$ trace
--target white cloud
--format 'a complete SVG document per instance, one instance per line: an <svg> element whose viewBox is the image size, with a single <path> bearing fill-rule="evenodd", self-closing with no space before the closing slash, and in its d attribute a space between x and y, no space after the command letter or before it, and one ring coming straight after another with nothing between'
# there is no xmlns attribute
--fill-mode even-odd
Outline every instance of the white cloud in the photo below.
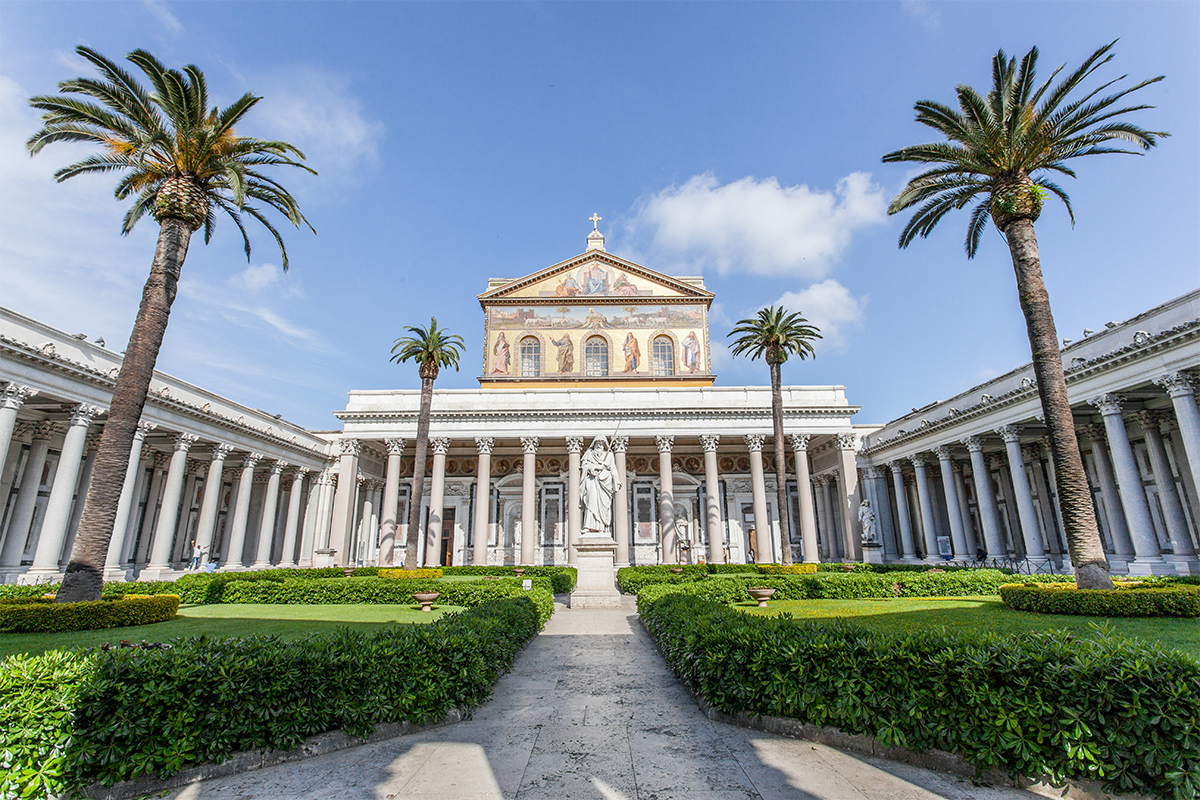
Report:
<svg viewBox="0 0 1200 800"><path fill-rule="evenodd" d="M869 296L854 297L848 289L835 280L827 279L798 292L787 292L776 302L792 312L801 313L808 321L819 329L824 339L816 345L818 352L823 348L836 351L844 349L849 333L861 326L866 306L869 301Z"/></svg>
<svg viewBox="0 0 1200 800"><path fill-rule="evenodd" d="M698 268L715 268L720 274L743 273L771 276L784 276L818 280L826 276L832 264L848 246L855 230L886 220L884 196L867 173L855 172L840 180L833 191L817 191L805 185L782 186L775 177L759 180L749 177L723 185L710 173L694 176L681 186L675 184L640 202L625 230L632 247L654 262Z"/></svg>
<svg viewBox="0 0 1200 800"><path fill-rule="evenodd" d="M347 179L363 165L374 162L384 131L383 124L364 116L363 105L350 89L347 80L337 75L311 67L302 67L291 71L283 78L254 89L263 99L254 110L256 126L264 125L270 138L278 138L296 145L307 157L306 163L320 173L323 186L331 179Z"/></svg>
<svg viewBox="0 0 1200 800"><path fill-rule="evenodd" d="M919 20L927 27L932 28L937 28L940 24L940 15L938 11L929 0L902 0L902 6L905 11Z"/></svg>
<svg viewBox="0 0 1200 800"><path fill-rule="evenodd" d="M252 293L280 284L284 278L284 274L280 266L269 263L265 263L257 265L250 264L242 271L230 277L230 283L239 288Z"/></svg>
<svg viewBox="0 0 1200 800"><path fill-rule="evenodd" d="M144 6L164 27L169 32L173 34L179 33L183 31L183 26L175 16L166 8L165 3L160 0L142 0Z"/></svg>

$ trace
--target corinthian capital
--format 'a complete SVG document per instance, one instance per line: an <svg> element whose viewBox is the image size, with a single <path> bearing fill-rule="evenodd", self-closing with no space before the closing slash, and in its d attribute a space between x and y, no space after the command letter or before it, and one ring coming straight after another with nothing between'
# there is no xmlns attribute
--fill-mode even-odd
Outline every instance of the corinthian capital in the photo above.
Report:
<svg viewBox="0 0 1200 800"><path fill-rule="evenodd" d="M805 434L791 434L790 439L792 448L796 451L806 451L811 438L811 434Z"/></svg>
<svg viewBox="0 0 1200 800"><path fill-rule="evenodd" d="M700 439L704 452L715 452L717 451L720 438L720 434L701 434Z"/></svg>
<svg viewBox="0 0 1200 800"><path fill-rule="evenodd" d="M489 455L493 452L494 446L494 437L476 437L475 441L479 454L482 455L486 454Z"/></svg>
<svg viewBox="0 0 1200 800"><path fill-rule="evenodd" d="M216 444L212 449L212 461L217 462L224 461L233 450L234 446L227 444Z"/></svg>
<svg viewBox="0 0 1200 800"><path fill-rule="evenodd" d="M926 463L926 459L924 453L915 453L908 457L909 461L913 464L914 468L920 467L924 467Z"/></svg>
<svg viewBox="0 0 1200 800"><path fill-rule="evenodd" d="M836 442L838 450L852 450L856 449L857 443L857 435L852 432L843 432L836 434Z"/></svg>
<svg viewBox="0 0 1200 800"><path fill-rule="evenodd" d="M566 443L569 453L574 454L581 454L584 447L584 437L580 436L568 436L566 439Z"/></svg>
<svg viewBox="0 0 1200 800"><path fill-rule="evenodd" d="M1113 394L1104 394L1090 400L1088 402L1099 410L1104 416L1113 415L1118 415L1121 413L1122 403L1121 398Z"/></svg>
<svg viewBox="0 0 1200 800"><path fill-rule="evenodd" d="M0 395L0 407L11 409L19 409L22 404L28 399L38 394L38 390L31 387L14 383L8 383Z"/></svg>
<svg viewBox="0 0 1200 800"><path fill-rule="evenodd" d="M403 452L406 445L406 440L403 438L388 438L384 440L386 448L389 455L401 455Z"/></svg>
<svg viewBox="0 0 1200 800"><path fill-rule="evenodd" d="M158 427L155 423L144 421L138 421L135 433L135 438L139 438L143 439L151 432Z"/></svg>
<svg viewBox="0 0 1200 800"><path fill-rule="evenodd" d="M270 469L270 474L275 475L281 475L284 469L289 466L288 462L281 460L276 460L272 465Z"/></svg>
<svg viewBox="0 0 1200 800"><path fill-rule="evenodd" d="M983 446L983 440L977 436L969 436L962 439L961 443L967 446L969 452L974 453L982 452Z"/></svg>
<svg viewBox="0 0 1200 800"><path fill-rule="evenodd" d="M243 469L253 470L256 465L264 456L262 453L249 453L245 458L243 462Z"/></svg>
<svg viewBox="0 0 1200 800"><path fill-rule="evenodd" d="M952 461L952 452L950 447L946 445L941 445L933 448L934 454L942 461Z"/></svg>
<svg viewBox="0 0 1200 800"><path fill-rule="evenodd" d="M85 404L80 404L73 409L68 425L72 427L79 426L88 426L98 414L102 413L103 409L96 406Z"/></svg>
<svg viewBox="0 0 1200 800"><path fill-rule="evenodd" d="M623 453L627 451L628 444L629 440L629 436L613 436L611 443L611 448L614 453Z"/></svg>
<svg viewBox="0 0 1200 800"><path fill-rule="evenodd" d="M1019 443L1021 432L1019 426L1013 425L1005 425L995 429L995 433L1001 436L1006 443L1014 442Z"/></svg>
<svg viewBox="0 0 1200 800"><path fill-rule="evenodd" d="M1172 398L1193 394L1195 390L1195 379L1187 372L1180 371L1161 376L1152 382L1166 390Z"/></svg>
<svg viewBox="0 0 1200 800"><path fill-rule="evenodd" d="M175 439L174 448L177 452L188 452L192 446L200 439L198 435L187 433L178 433Z"/></svg>
<svg viewBox="0 0 1200 800"><path fill-rule="evenodd" d="M744 439L748 449L751 453L757 452L761 452L763 448L765 440L765 435L761 434L746 434Z"/></svg>
<svg viewBox="0 0 1200 800"><path fill-rule="evenodd" d="M340 440L340 450L343 455L352 455L357 456L361 454L362 444L361 440L350 438L344 438Z"/></svg>
<svg viewBox="0 0 1200 800"><path fill-rule="evenodd" d="M524 436L520 439L524 453L528 455L535 455L539 445L539 437Z"/></svg>
<svg viewBox="0 0 1200 800"><path fill-rule="evenodd" d="M435 455L446 455L450 446L450 439L447 437L434 437L429 439L429 445Z"/></svg>
<svg viewBox="0 0 1200 800"><path fill-rule="evenodd" d="M656 446L660 454L667 454L671 453L673 447L674 435L660 435L655 437Z"/></svg>

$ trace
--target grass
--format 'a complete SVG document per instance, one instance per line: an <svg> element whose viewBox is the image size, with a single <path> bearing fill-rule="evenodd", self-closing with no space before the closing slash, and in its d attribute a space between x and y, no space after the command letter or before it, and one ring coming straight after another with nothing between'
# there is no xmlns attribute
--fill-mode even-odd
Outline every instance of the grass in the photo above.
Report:
<svg viewBox="0 0 1200 800"><path fill-rule="evenodd" d="M122 641L165 641L179 637L205 634L217 637L261 635L274 635L288 640L309 633L326 633L340 626L368 632L393 625L427 623L438 619L444 612L461 610L453 606L438 606L430 613L422 613L413 605L361 604L315 605L251 604L184 605L175 620L150 625L61 633L0 633L0 659L18 653L39 654L48 650L91 646Z"/></svg>
<svg viewBox="0 0 1200 800"><path fill-rule="evenodd" d="M1002 635L1011 635L1032 630L1064 629L1081 638L1098 637L1097 625L1101 622L1120 636L1174 649L1200 661L1200 622L1195 619L1163 618L1122 618L1032 614L1008 609L997 596L974 596L970 597L866 599L854 600L792 600L770 601L766 609L759 609L751 602L735 604L735 608L746 613L774 615L789 613L796 619L819 620L847 618L874 630L906 632L931 627L941 627L960 632L990 632Z"/></svg>

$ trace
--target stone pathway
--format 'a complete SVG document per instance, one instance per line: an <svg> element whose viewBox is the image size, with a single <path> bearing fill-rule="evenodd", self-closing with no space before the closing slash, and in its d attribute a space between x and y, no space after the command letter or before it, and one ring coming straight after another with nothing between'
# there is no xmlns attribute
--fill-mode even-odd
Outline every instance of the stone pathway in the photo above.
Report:
<svg viewBox="0 0 1200 800"><path fill-rule="evenodd" d="M1031 800L1038 795L1011 788L975 786L965 779L707 720L671 673L638 621L630 601L624 610L569 610L560 606L546 629L519 655L512 672L499 681L492 700L476 710L473 720L238 775L191 784L169 795L182 800L226 798L420 800L562 800L568 797L604 800L713 800L798 798L802 800Z"/></svg>

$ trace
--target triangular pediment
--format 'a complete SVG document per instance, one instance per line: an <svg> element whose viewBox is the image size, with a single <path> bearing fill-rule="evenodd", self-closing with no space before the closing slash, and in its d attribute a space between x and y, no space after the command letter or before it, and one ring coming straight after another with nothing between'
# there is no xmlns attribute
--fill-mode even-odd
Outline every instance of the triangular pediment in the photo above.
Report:
<svg viewBox="0 0 1200 800"><path fill-rule="evenodd" d="M599 250L592 250L529 275L494 286L479 296L481 303L520 301L524 303L541 301L560 302L575 299L591 302L619 302L635 300L670 301L690 300L708 303L714 296L691 281L677 279Z"/></svg>

